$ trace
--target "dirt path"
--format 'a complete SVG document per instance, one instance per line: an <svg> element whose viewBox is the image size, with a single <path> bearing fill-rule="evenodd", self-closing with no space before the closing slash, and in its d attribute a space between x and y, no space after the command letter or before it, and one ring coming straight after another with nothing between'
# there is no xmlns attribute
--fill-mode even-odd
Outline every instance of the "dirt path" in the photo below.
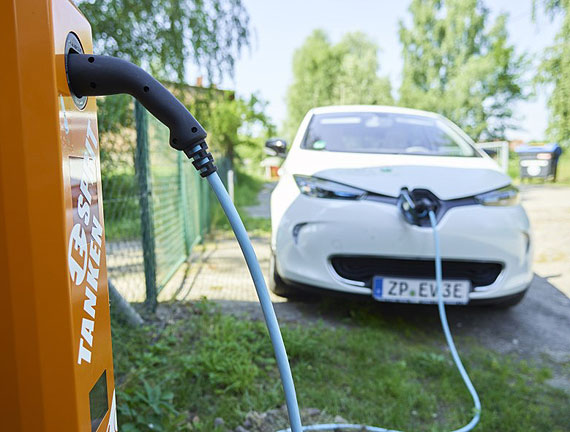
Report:
<svg viewBox="0 0 570 432"><path fill-rule="evenodd" d="M249 273L237 242L231 234L225 234L206 244L206 251L198 257L190 266L187 274L180 273L160 294L159 300L178 300L182 301L197 300L204 297L213 300L221 300L239 302L257 302L257 296ZM270 252L268 237L251 239L261 267L267 280ZM274 303L287 301L271 293L271 298Z"/></svg>
<svg viewBox="0 0 570 432"><path fill-rule="evenodd" d="M570 298L570 187L564 187L537 185L535 186L522 186L522 202L529 216L533 230L534 244L534 269L537 274L547 279L552 284Z"/></svg>

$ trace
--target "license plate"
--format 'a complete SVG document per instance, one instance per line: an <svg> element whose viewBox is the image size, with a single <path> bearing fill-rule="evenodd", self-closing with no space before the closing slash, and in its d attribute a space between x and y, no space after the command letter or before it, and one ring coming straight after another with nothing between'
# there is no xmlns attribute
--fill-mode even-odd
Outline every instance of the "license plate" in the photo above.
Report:
<svg viewBox="0 0 570 432"><path fill-rule="evenodd" d="M426 279L404 278L378 277L373 277L373 298L378 301L391 302L422 303L437 303L437 288L435 280ZM442 284L442 295L445 304L466 304L469 300L469 294L471 285L469 281L463 280L444 280Z"/></svg>

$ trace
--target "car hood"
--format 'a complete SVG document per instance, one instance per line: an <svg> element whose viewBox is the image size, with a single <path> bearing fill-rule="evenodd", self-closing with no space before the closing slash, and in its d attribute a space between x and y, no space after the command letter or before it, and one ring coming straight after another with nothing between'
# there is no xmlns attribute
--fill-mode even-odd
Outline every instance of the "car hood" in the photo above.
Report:
<svg viewBox="0 0 570 432"><path fill-rule="evenodd" d="M455 199L472 196L508 185L511 181L509 177L500 171L496 163L488 157L452 157L405 155L363 154L299 150L294 154L290 154L283 168L283 174L298 174L314 176L356 187L371 192L396 197L404 187L410 189L427 189L443 200Z"/></svg>

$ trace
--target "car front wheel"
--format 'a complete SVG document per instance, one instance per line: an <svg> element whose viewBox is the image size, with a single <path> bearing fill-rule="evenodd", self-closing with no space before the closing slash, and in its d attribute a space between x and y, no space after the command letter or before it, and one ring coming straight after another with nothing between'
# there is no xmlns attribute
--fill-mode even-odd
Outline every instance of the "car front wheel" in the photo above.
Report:
<svg viewBox="0 0 570 432"><path fill-rule="evenodd" d="M269 274L269 289L275 294L282 297L289 298L298 297L300 294L299 290L292 286L285 283L278 273L276 267L275 257L272 252L270 259Z"/></svg>
<svg viewBox="0 0 570 432"><path fill-rule="evenodd" d="M507 309L513 307L517 305L522 301L528 290L528 288L516 294L509 297L505 299L499 300L495 303L494 302L492 306L499 309Z"/></svg>

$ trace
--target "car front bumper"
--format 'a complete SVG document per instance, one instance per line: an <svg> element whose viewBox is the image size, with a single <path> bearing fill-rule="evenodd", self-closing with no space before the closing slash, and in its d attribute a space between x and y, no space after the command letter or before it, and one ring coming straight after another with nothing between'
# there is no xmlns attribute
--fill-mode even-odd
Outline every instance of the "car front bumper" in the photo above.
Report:
<svg viewBox="0 0 570 432"><path fill-rule="evenodd" d="M388 204L363 200L353 201L322 199L298 195L282 215L274 233L272 247L275 254L277 272L284 280L298 284L355 294L371 295L371 288L358 280L343 278L334 268L330 259L337 256L382 258L406 260L434 260L433 232L431 228L413 226L405 222L396 206ZM522 206L496 207L473 205L450 209L437 224L441 240L442 259L470 263L500 263L502 267L497 277L488 285L474 286L470 294L470 301L501 298L517 294L526 289L532 280L532 245L529 222ZM379 276L396 276L384 268Z"/></svg>

